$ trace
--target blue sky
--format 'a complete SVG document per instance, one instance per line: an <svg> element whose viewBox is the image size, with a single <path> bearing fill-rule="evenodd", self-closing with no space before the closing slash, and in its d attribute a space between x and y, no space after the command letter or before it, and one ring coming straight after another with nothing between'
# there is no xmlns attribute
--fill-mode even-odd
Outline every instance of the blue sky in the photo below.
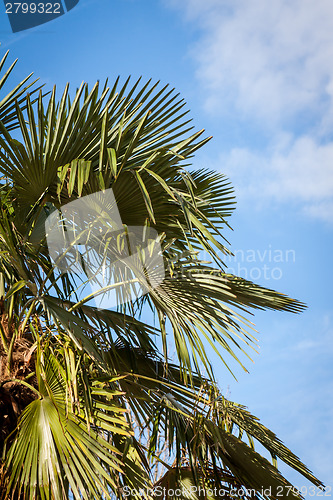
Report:
<svg viewBox="0 0 333 500"><path fill-rule="evenodd" d="M247 363L250 375L236 369L238 384L216 363L217 376L221 387L233 400L244 404L296 452L322 481L333 487L333 367L332 248L333 216L333 6L329 0L275 0L271 2L258 0L80 0L78 6L60 18L36 28L12 35L3 3L0 4L0 52L10 49L12 58L20 58L14 75L18 82L32 71L49 87L55 83L60 91L68 80L75 89L82 81L113 80L119 75L124 79L129 75L170 83L186 100L197 129L203 128L214 138L196 156L193 166L212 168L227 174L235 187L238 207L231 220L232 229L226 236L237 256L229 265L233 269L265 286L277 289L307 303L309 309L301 315L262 311L255 316L261 348L253 363ZM285 475L299 487L309 484L300 476L284 468Z"/></svg>

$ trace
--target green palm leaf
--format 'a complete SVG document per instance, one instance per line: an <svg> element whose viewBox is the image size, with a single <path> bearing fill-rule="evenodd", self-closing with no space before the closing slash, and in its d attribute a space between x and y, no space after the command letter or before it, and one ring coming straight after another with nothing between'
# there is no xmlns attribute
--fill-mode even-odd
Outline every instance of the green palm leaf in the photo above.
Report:
<svg viewBox="0 0 333 500"><path fill-rule="evenodd" d="M305 308L301 302L227 273L223 258L231 252L225 233L235 203L233 189L225 177L212 171L186 169L195 151L208 141L190 125L184 101L169 87L138 80L130 87L130 80L101 88L97 83L90 91L85 83L71 96L68 85L58 101L55 92L32 100L27 93L27 78L0 103L0 171L3 176L0 188L0 367L0 414L5 423L0 433L2 498L82 498L122 498L127 490L142 488L149 499L152 485L186 485L183 498L197 500L200 496L187 492L191 486L226 486L226 498L231 498L234 485L255 489L254 498L276 499L281 488L285 497L293 495L292 488L276 467L278 458L318 486L322 484L279 439L244 408L223 398L216 385L206 346L214 350L230 372L233 359L244 367L240 358L256 349L255 329L247 317L253 308L297 312ZM156 287L146 276L153 245L138 253L144 271L136 281L146 285L146 295L120 304L115 310L90 306L89 298L78 295L81 282L95 279L67 268L63 271L53 264L47 244L45 224L51 214L72 201L106 190L113 192L127 238L131 228L139 226L143 234L156 230L163 258L165 277ZM107 251L111 240L105 239L98 249L104 267L112 266ZM253 448L258 441L272 457L272 464ZM106 209L98 216L101 230L110 226ZM125 238L118 237L116 257L119 261ZM169 360L170 343L175 349L177 361ZM160 469L164 471L158 482L152 476ZM0 90L11 72L12 66L0 82ZM14 140L10 130L18 128ZM138 498L141 493L133 492L130 497ZM151 265L154 278L157 264ZM261 491L270 486L270 494ZM146 323L139 317L146 314Z"/></svg>
<svg viewBox="0 0 333 500"><path fill-rule="evenodd" d="M16 112L16 106L18 106L22 109L26 109L26 91L29 89L31 95L39 91L41 87L33 88L34 85L38 80L31 81L32 72L20 83L10 91L7 95L3 96L1 94L0 107L0 121L7 131L13 130L19 126L19 124ZM13 70L18 60L15 60L5 72L0 81L0 92L1 92ZM0 73L3 69L9 53L9 51L7 51L0 62Z"/></svg>
<svg viewBox="0 0 333 500"><path fill-rule="evenodd" d="M65 383L63 370L50 350L44 347L44 351L39 362L38 386L40 396L24 410L19 421L17 432L6 456L4 486L5 496L16 491L19 496L24 491L25 498L33 499L40 495L43 498L67 498L68 484L75 498L107 498L111 498L110 491L116 489L115 475L123 470L117 449L108 442L103 435L87 428L85 420L69 411L65 404L66 396ZM122 422L119 433L129 435L129 430L125 420L113 417L103 421L108 414L97 412L99 428L109 432L111 421ZM108 408L109 413L118 413L118 408L109 403ZM112 425L112 432L117 432L118 427ZM7 470L10 474L7 478Z"/></svg>

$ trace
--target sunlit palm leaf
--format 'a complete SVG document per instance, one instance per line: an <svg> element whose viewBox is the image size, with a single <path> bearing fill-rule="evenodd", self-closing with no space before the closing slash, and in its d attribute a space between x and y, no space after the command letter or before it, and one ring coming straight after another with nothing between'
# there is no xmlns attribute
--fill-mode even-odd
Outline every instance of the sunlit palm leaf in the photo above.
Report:
<svg viewBox="0 0 333 500"><path fill-rule="evenodd" d="M4 496L23 494L27 499L42 498L98 498L122 497L126 488L141 487L147 493L152 484L151 470L158 464L166 469L160 484L214 485L225 482L230 497L232 484L255 489L255 498L277 498L277 489L289 486L274 464L279 458L319 487L320 482L278 438L242 407L226 401L217 389L206 346L213 348L228 369L231 358L242 364L240 357L256 346L253 327L247 316L251 309L268 309L298 312L305 308L301 302L227 273L223 257L231 253L225 233L234 205L233 189L223 175L204 170L186 170L193 153L209 140L192 130L182 99L168 86L137 81L131 88L128 79L122 87L117 80L112 88L95 86L90 91L85 83L71 97L67 86L58 103L54 89L48 99L40 95L36 103L24 94L25 81L0 105L0 168L5 184L0 186L0 272L1 350L3 365L12 378L1 380L0 391L11 401L10 384L29 387L37 397L29 402L15 423L5 446L2 476ZM158 233L164 260L165 278L157 287L147 283L147 295L122 306L116 311L91 307L87 298L78 298L75 272L58 270L51 260L45 238L45 222L51 212L74 200L112 188L123 225L153 228ZM28 346L20 368L13 362L22 338ZM148 305L156 316L154 325L138 320ZM264 446L273 459L273 465L253 448L256 441ZM178 362L170 362L168 350L172 338ZM167 463L159 458L160 443L166 444ZM271 494L260 494L260 490L268 486L273 488ZM11 137L10 130L17 125L16 140Z"/></svg>
<svg viewBox="0 0 333 500"><path fill-rule="evenodd" d="M102 435L88 429L84 420L67 409L65 402L65 382L61 367L50 350L44 349L39 369L38 381L40 397L30 404L22 414L14 440L6 456L5 470L9 472L8 480L5 474L4 499L11 492L24 492L25 498L33 500L41 494L41 498L67 498L68 483L76 500L82 498L89 499L92 495L96 498L111 498L110 491L116 489L115 474L120 473L122 469L119 453ZM109 417L109 425L103 424L100 417L98 421L100 428L108 432L111 421L119 422L119 418ZM119 434L130 434L125 420L121 421L123 426L119 428ZM109 403L108 411L117 413L117 407ZM112 431L117 433L117 427L113 424Z"/></svg>
<svg viewBox="0 0 333 500"><path fill-rule="evenodd" d="M16 104L24 110L26 107L26 94L29 88L30 94L36 93L41 88L32 88L37 81L38 80L31 81L32 73L28 76L20 83L15 87L5 96L2 95L2 90L8 78L11 74L18 60L15 60L0 79L0 91L1 95L0 106L0 122L5 126L7 131L11 131L19 126L16 109ZM9 51L7 51L0 62L0 73L3 69L9 53Z"/></svg>

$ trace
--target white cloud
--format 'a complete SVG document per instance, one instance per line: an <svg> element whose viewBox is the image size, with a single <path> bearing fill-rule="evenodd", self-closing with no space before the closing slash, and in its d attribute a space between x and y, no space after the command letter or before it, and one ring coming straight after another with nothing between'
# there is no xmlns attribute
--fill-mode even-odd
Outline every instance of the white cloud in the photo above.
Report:
<svg viewBox="0 0 333 500"><path fill-rule="evenodd" d="M326 123L328 112L330 116L329 124L333 123L333 108L332 104L333 90L333 5L331 0L275 0L271 2L264 0L183 0L180 5L187 18L196 24L199 30L199 38L192 50L192 54L198 65L197 75L207 90L206 105L209 110L218 112L231 106L240 113L263 120L267 123L278 123L294 117L295 114L308 115L315 114L317 118L325 112ZM173 0L168 2L174 4Z"/></svg>
<svg viewBox="0 0 333 500"><path fill-rule="evenodd" d="M222 170L230 176L237 189L237 197L257 202L260 207L270 202L300 205L304 215L333 222L333 140L333 4L331 0L272 0L184 0L180 3L175 0L165 0L168 4L182 12L188 22L197 28L197 38L190 50L197 65L196 75L205 91L203 97L206 110L224 120L231 117L236 131L235 142L241 145L222 155L219 164ZM253 139L264 148L259 151L253 147Z"/></svg>
<svg viewBox="0 0 333 500"><path fill-rule="evenodd" d="M333 223L333 143L318 145L315 140L308 136L302 136L296 139L283 135L282 140L264 152L254 152L246 148L233 148L229 154L221 155L219 163L224 172L230 177L236 188L238 197L243 200L255 200L258 207L270 203L292 202L296 205L301 204L303 211L306 215L328 221Z"/></svg>

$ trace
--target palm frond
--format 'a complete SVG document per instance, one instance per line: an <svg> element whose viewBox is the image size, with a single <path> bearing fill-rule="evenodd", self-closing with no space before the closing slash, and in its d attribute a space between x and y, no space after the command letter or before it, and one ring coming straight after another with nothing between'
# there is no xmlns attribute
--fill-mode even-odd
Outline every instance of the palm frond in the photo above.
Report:
<svg viewBox="0 0 333 500"><path fill-rule="evenodd" d="M322 484L279 439L244 408L221 397L207 351L212 348L229 371L231 358L246 369L241 358L257 348L254 326L247 317L253 308L299 312L305 307L301 302L227 273L223 258L231 253L225 231L235 203L232 186L225 177L212 171L187 169L194 152L209 140L193 130L183 100L170 88L150 81L99 86L98 82L91 90L84 84L71 96L68 85L58 102L55 87L48 97L40 93L37 100L26 93L30 88L27 78L0 103L0 239L0 411L15 416L0 435L3 452L1 475L3 497L42 498L124 498L126 490L143 489L146 499L154 482L152 471L164 467L164 476L154 485L185 486L181 498L198 499L191 486L225 486L225 498L231 498L236 485L254 490L251 498L277 499L279 490L287 497L300 498L276 467L280 459L320 488ZM99 208L97 201L112 192L112 202L98 213L99 232L105 235L88 241L97 260L96 272L88 274L82 254L80 266L57 266L47 239L48 220L69 209L69 204L88 199ZM126 265L146 294L124 300L123 287L129 283L125 272L120 282L108 284L101 290L118 286L118 309L92 307L90 300L94 293L79 295L82 282L93 284L100 269L111 279L117 274L112 271L113 256L121 262L123 249L130 240L138 260ZM107 210L116 204L120 233L113 240L106 228L113 227ZM257 442L264 446L273 463L254 450ZM95 218L92 212L84 219L82 232L90 233L89 223ZM136 231L140 242L146 241L142 235L156 234L145 248L137 244ZM18 408L16 401L20 396L19 386L30 393ZM83 243L75 237L60 256ZM140 320L151 309L157 325ZM175 347L177 362L169 360L170 339ZM0 82L0 91L11 72L13 65ZM162 260L163 279L155 280ZM161 459L161 447L165 447L166 460ZM157 247L160 259L151 259ZM131 498L139 498L142 493L133 493ZM135 266L143 271L135 276ZM10 131L17 126L15 138Z"/></svg>
<svg viewBox="0 0 333 500"><path fill-rule="evenodd" d="M292 487L279 472L276 466L277 458L296 470L319 488L324 486L297 457L269 430L247 411L245 407L231 402L220 395L216 386L199 376L193 376L191 388L184 387L181 372L176 365L169 364L167 370L161 359L152 357L149 359L144 351L119 345L117 354L113 352L105 359L112 373L117 373L123 376L118 383L126 397L128 406L136 421L140 423L140 428L151 427L149 446L151 456L155 456L157 443L162 436L169 444L170 455L177 458L177 468L186 459L193 466L207 472L207 463L216 464L220 463L220 470L230 470L241 486L258 491L272 487L272 498L278 498L277 491L291 491ZM273 464L254 450L254 440L263 445L272 456ZM250 446L242 439L248 439ZM214 480L219 481L218 473ZM191 475L196 479L194 470Z"/></svg>
<svg viewBox="0 0 333 500"><path fill-rule="evenodd" d="M37 376L39 397L27 406L21 415L13 442L6 454L5 471L3 479L3 498L7 498L9 494L24 494L25 498L32 500L39 496L46 499L57 498L68 498L68 485L75 499L106 498L111 498L111 491L117 489L115 476L122 471L120 452L105 439L102 433L88 428L84 419L66 408L66 388L64 370L50 350L45 346L39 360ZM109 415L113 413L118 414L117 418L111 417L105 420L108 414L98 419L99 429L109 431L111 421L122 422L122 427L112 426L112 431L130 435L126 420L119 418L118 407L109 400L108 409Z"/></svg>
<svg viewBox="0 0 333 500"><path fill-rule="evenodd" d="M33 86L38 80L31 81L32 73L17 85L5 96L1 96L0 105L0 121L4 126L6 131L10 131L18 128L19 124L16 109L17 105L21 109L26 109L26 94L29 89L30 95L32 95L39 91L42 87L34 88ZM5 72L0 81L0 92L1 92L13 70L18 60L15 60ZM7 51L0 62L0 73L3 69L10 51Z"/></svg>

